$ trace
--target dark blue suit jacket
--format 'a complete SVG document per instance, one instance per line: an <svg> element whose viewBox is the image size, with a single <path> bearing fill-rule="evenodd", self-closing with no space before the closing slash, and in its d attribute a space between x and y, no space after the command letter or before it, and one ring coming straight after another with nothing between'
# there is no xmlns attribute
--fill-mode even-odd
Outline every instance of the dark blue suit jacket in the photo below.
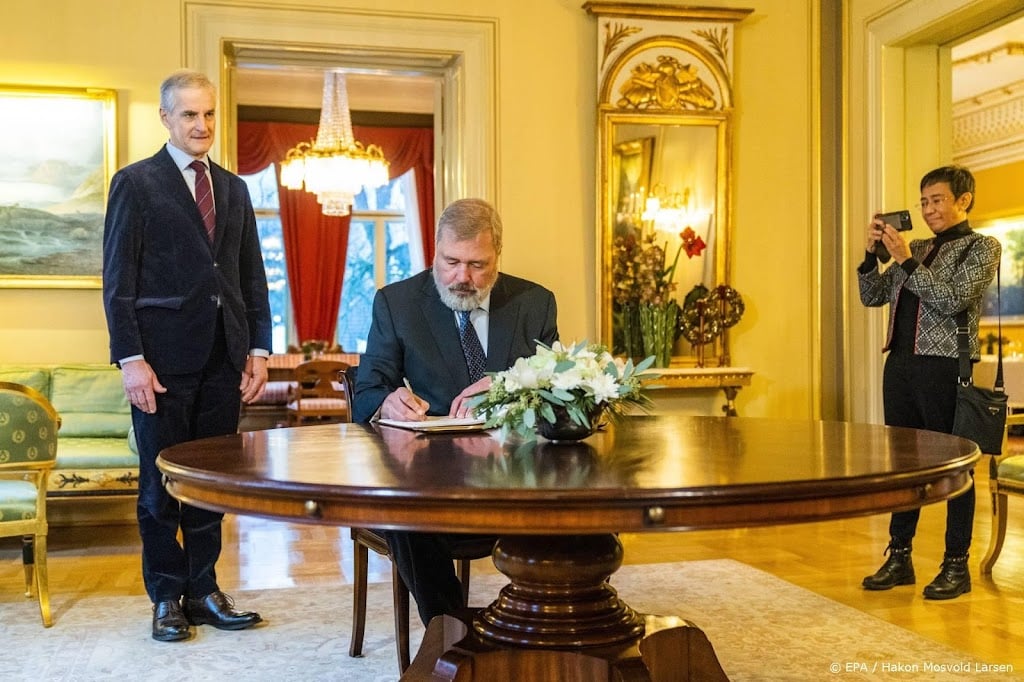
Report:
<svg viewBox="0 0 1024 682"><path fill-rule="evenodd" d="M215 244L209 244L197 205L179 169L164 146L156 155L123 168L113 176L107 208L103 245L103 295L110 339L111 362L142 353L159 377L162 373L185 374L200 371L209 357L213 345L220 304L222 311L229 358L235 369L242 370L250 348L271 349L271 323L266 280L255 217L245 183L239 177L210 162L216 213Z"/></svg>
<svg viewBox="0 0 1024 682"><path fill-rule="evenodd" d="M452 401L470 382L453 311L440 300L430 269L410 278L387 286L378 291L374 299L372 322L365 353L361 357L357 374L354 417L356 421L369 421L388 394L403 385L403 378L408 378L416 394L430 403L429 415L447 415ZM555 298L552 292L530 281L500 273L491 293L488 325L487 372L508 369L518 358L534 355L537 340L549 345L558 339Z"/></svg>

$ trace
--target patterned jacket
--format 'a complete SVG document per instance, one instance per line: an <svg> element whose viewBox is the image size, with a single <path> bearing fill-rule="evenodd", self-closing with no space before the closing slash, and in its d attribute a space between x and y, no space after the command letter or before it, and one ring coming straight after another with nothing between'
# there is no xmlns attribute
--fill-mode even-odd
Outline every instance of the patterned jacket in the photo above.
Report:
<svg viewBox="0 0 1024 682"><path fill-rule="evenodd" d="M883 352L889 350L893 335L897 303L904 287L920 298L915 335L915 354L957 358L956 327L955 315L965 308L968 312L972 358L978 358L980 353L978 333L982 298L985 290L993 280L1001 255L1001 246L997 239L971 232L963 237L942 244L937 255L928 267L920 265L908 276L903 268L895 263L881 273L876 266L867 272L858 271L860 298L865 306L877 307L890 303L888 330ZM910 246L912 257L919 262L923 261L933 247L933 239L911 241ZM969 252L961 264L961 256L969 246Z"/></svg>

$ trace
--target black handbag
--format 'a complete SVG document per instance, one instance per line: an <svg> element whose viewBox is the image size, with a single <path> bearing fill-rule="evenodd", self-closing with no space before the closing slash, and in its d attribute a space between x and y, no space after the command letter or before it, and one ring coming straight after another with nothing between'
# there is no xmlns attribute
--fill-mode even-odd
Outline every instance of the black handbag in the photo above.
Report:
<svg viewBox="0 0 1024 682"><path fill-rule="evenodd" d="M973 385L968 318L966 309L956 315L958 355L959 361L956 406L953 434L975 441L983 453L996 455L1001 454L1008 410L1008 398L1004 388L1002 347L999 267L997 269L998 366L994 385L991 390ZM965 259L970 245L961 257L961 262Z"/></svg>

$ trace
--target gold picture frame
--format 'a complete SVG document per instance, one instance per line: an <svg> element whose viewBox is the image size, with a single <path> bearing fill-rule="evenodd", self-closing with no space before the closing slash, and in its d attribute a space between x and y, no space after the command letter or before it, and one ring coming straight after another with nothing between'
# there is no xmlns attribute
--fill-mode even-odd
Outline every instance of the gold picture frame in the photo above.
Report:
<svg viewBox="0 0 1024 682"><path fill-rule="evenodd" d="M101 282L103 224L107 191L116 166L116 91L110 89L13 85L0 85L0 288L100 288Z"/></svg>
<svg viewBox="0 0 1024 682"><path fill-rule="evenodd" d="M616 235L627 232L633 227L632 222L643 210L642 204L651 186L651 171L653 163L655 139L652 135L615 144L613 150L611 177L612 185L610 195L616 203L611 212L616 218Z"/></svg>

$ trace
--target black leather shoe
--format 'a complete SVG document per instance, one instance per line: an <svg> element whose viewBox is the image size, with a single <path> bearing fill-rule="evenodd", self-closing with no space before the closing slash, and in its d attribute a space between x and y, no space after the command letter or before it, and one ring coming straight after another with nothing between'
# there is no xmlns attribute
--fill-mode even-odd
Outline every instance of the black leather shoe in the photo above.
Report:
<svg viewBox="0 0 1024 682"><path fill-rule="evenodd" d="M939 573L933 581L923 589L925 599L940 600L952 599L971 591L971 579L967 563L968 555L952 556L946 554Z"/></svg>
<svg viewBox="0 0 1024 682"><path fill-rule="evenodd" d="M160 602L154 605L153 610L152 638L159 641L177 641L187 639L191 636L189 624L184 615L180 604L177 600Z"/></svg>
<svg viewBox="0 0 1024 682"><path fill-rule="evenodd" d="M251 627L262 620L259 614L254 612L241 612L234 610L232 598L220 591L216 591L201 598L189 598L185 600L184 611L187 621L193 625L201 625L208 624L222 630L239 630Z"/></svg>
<svg viewBox="0 0 1024 682"><path fill-rule="evenodd" d="M907 585L914 584L916 579L912 562L910 546L897 546L892 543L885 549L889 556L885 562L876 573L863 579L862 584L864 589L876 591L887 590L899 585Z"/></svg>

